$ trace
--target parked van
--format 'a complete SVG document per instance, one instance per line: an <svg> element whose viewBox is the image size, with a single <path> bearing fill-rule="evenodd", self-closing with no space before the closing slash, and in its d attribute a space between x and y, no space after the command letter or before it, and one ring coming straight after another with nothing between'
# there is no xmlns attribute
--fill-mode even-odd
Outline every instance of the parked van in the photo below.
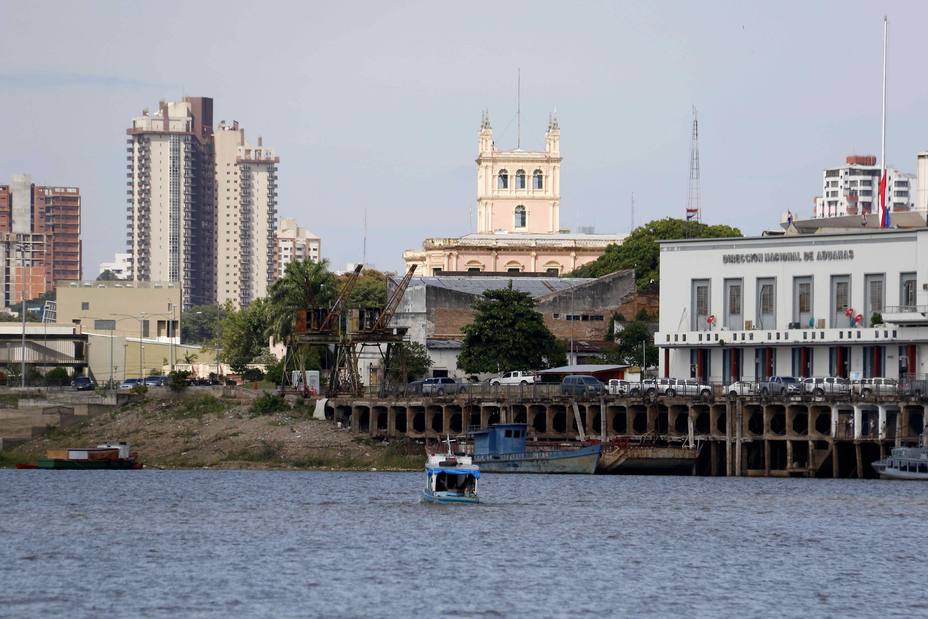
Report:
<svg viewBox="0 0 928 619"><path fill-rule="evenodd" d="M576 397L596 395L602 395L605 391L604 385L596 377L581 375L569 375L564 378L562 382L560 391L562 395L567 395Z"/></svg>

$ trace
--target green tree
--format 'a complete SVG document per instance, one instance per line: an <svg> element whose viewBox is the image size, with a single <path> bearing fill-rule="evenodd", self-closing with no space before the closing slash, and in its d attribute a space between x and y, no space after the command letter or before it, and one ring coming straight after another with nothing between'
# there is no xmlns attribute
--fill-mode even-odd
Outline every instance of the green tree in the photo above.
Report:
<svg viewBox="0 0 928 619"><path fill-rule="evenodd" d="M112 270L106 269L97 276L96 281L117 281L120 279Z"/></svg>
<svg viewBox="0 0 928 619"><path fill-rule="evenodd" d="M610 245L598 259L575 270L569 275L577 277L599 277L623 269L634 269L638 290L644 290L659 283L659 248L658 241L693 238L742 237L741 230L725 225L709 225L693 221L666 218L652 221L637 228L619 245Z"/></svg>
<svg viewBox="0 0 928 619"><path fill-rule="evenodd" d="M417 342L402 342L393 348L388 374L388 378L395 382L404 383L411 379L424 377L432 365L432 361L425 346Z"/></svg>
<svg viewBox="0 0 928 619"><path fill-rule="evenodd" d="M216 329L225 316L226 308L216 305L193 306L188 310L183 312L181 319L181 339L183 343L206 344L212 342L217 334Z"/></svg>
<svg viewBox="0 0 928 619"><path fill-rule="evenodd" d="M277 341L289 345L295 326L297 312L312 307L328 307L335 299L337 292L337 279L328 269L328 263L325 259L317 262L307 259L302 261L295 261L287 264L284 275L270 286L267 299L268 307L268 334Z"/></svg>
<svg viewBox="0 0 928 619"><path fill-rule="evenodd" d="M531 295L513 289L511 281L507 289L488 290L474 304L475 317L473 323L464 327L465 335L461 352L458 358L458 367L469 373L493 372L520 369L533 370L564 364L566 359L562 348L544 323L542 315L534 309L535 303Z"/></svg>
<svg viewBox="0 0 928 619"><path fill-rule="evenodd" d="M360 275L348 300L347 307L383 307L387 301L387 275L374 269L365 269ZM339 287L345 282L350 274L346 274L339 277Z"/></svg>
<svg viewBox="0 0 928 619"><path fill-rule="evenodd" d="M218 341L222 360L229 364L233 371L240 374L244 372L248 364L253 362L254 358L261 354L267 343L265 335L269 327L269 311L268 304L265 299L258 299L246 307L238 310L227 308L226 316L221 324L221 331Z"/></svg>
<svg viewBox="0 0 928 619"><path fill-rule="evenodd" d="M658 356L658 350L653 343L653 338L647 324L642 321L635 320L625 323L624 327L618 334L618 348L603 355L603 360L608 363L638 365L642 364L642 345L644 344L647 361L652 364L657 362Z"/></svg>

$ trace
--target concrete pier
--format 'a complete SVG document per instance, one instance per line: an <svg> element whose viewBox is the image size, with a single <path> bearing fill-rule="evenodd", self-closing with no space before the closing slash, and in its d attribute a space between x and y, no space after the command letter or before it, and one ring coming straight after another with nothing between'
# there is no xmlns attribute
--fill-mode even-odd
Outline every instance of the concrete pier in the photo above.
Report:
<svg viewBox="0 0 928 619"><path fill-rule="evenodd" d="M385 438L401 436L420 439L436 439L503 422L526 423L530 440L557 441L577 440L579 420L587 437L643 442L654 446L693 444L700 450L695 469L696 474L740 476L865 477L874 475L870 464L897 446L914 446L926 429L928 403L912 400L870 402L864 401L847 402L818 400L764 401L740 398L734 401L701 402L692 400L660 398L655 401L612 396L576 402L579 415L574 414L572 399L564 397L502 397L461 395L453 397L337 398L327 401L325 416L356 433Z"/></svg>

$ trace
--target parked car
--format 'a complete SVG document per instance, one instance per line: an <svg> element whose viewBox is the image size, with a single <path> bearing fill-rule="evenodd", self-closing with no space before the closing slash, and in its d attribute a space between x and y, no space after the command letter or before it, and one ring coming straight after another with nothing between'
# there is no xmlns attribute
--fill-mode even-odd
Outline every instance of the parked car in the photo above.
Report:
<svg viewBox="0 0 928 619"><path fill-rule="evenodd" d="M851 392L851 383L847 379L839 377L810 377L802 379L802 389L803 393L819 397L826 395L843 396L849 396Z"/></svg>
<svg viewBox="0 0 928 619"><path fill-rule="evenodd" d="M601 395L605 393L606 389L602 382L592 376L580 375L569 375L563 379L560 390L561 394L575 397L579 397L593 395Z"/></svg>
<svg viewBox="0 0 928 619"><path fill-rule="evenodd" d="M490 379L490 385L496 385L519 384L531 384L539 381L536 372L520 371L509 371L511 372L506 372L497 377Z"/></svg>
<svg viewBox="0 0 928 619"><path fill-rule="evenodd" d="M452 378L448 377L434 377L412 382L407 388L414 393L420 393L424 395L438 395L455 394L460 393L466 390L466 386Z"/></svg>
<svg viewBox="0 0 928 619"><path fill-rule="evenodd" d="M165 386L167 383L167 378L163 376L149 376L144 379L144 385L148 387L156 387Z"/></svg>
<svg viewBox="0 0 928 619"><path fill-rule="evenodd" d="M641 391L641 384L637 382L631 382L619 379L609 379L607 386L607 390L610 395L618 395L623 396L627 395L636 396L640 395Z"/></svg>
<svg viewBox="0 0 928 619"><path fill-rule="evenodd" d="M735 400L739 396L748 396L757 394L756 383L748 381L736 381L725 387L725 392L731 400Z"/></svg>
<svg viewBox="0 0 928 619"><path fill-rule="evenodd" d="M71 383L72 388L78 391L91 391L96 388L96 384L94 380L87 376L76 376Z"/></svg>
<svg viewBox="0 0 928 619"><path fill-rule="evenodd" d="M119 386L119 390L127 391L140 384L144 384L142 379L133 378L131 379L125 379Z"/></svg>
<svg viewBox="0 0 928 619"><path fill-rule="evenodd" d="M862 378L853 385L855 392L862 397L879 396L894 396L899 394L899 384L895 379L878 377L876 378Z"/></svg>
<svg viewBox="0 0 928 619"><path fill-rule="evenodd" d="M672 397L675 395L681 395L689 397L697 397L707 401L712 398L712 386L702 383L696 379L690 378L691 379L677 380L675 385L669 387L665 392L668 397Z"/></svg>
<svg viewBox="0 0 928 619"><path fill-rule="evenodd" d="M801 392L801 384L795 377L783 376L772 376L766 380L759 381L757 389L762 396L772 395L799 395Z"/></svg>
<svg viewBox="0 0 928 619"><path fill-rule="evenodd" d="M671 378L660 378L656 379L645 379L641 384L641 391L648 396L660 395L664 395L677 383L677 379Z"/></svg>

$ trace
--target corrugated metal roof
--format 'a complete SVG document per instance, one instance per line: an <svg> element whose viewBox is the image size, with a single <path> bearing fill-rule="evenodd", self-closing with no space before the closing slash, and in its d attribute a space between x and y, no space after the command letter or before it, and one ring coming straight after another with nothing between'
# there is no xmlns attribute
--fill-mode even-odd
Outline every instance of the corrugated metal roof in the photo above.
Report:
<svg viewBox="0 0 928 619"><path fill-rule="evenodd" d="M578 364L580 365L562 366L540 371L539 374L553 374L574 373L610 371L630 367L626 365L590 364Z"/></svg>
<svg viewBox="0 0 928 619"><path fill-rule="evenodd" d="M527 293L534 297L540 297L555 292L566 290L593 281L593 278L525 277L511 277L439 276L426 276L422 277L413 277L409 287L428 286L448 289L469 294L480 295L489 290L507 288L511 281L513 289Z"/></svg>

